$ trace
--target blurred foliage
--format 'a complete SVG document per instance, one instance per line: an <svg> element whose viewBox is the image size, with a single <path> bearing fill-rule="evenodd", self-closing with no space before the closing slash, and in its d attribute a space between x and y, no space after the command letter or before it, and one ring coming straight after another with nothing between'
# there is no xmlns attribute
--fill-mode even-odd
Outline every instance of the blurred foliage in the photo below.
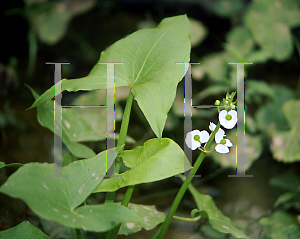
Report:
<svg viewBox="0 0 300 239"><path fill-rule="evenodd" d="M192 66L193 85L201 89L194 93L193 105L208 103L227 92L236 90L236 66L227 62L252 62L254 65L245 65L245 93L246 119L245 171L249 170L254 162L259 159L264 152L269 152L276 161L288 163L293 167L294 163L300 160L300 134L299 115L300 109L299 96L296 91L296 86L291 86L289 76L280 78L279 84L269 83L266 79L254 78L248 79L251 72L259 71L259 65L288 62L295 59L295 46L300 56L299 40L294 32L300 25L300 19L299 0L254 0L250 1L236 0L217 0L209 2L203 0L201 4L218 17L229 19L231 26L222 45L223 50L219 51L212 50L202 55L196 52L210 35L211 31L204 21L198 19L194 16L190 19L191 29L192 53L201 64ZM57 1L43 0L24 0L25 5L21 12L29 22L28 35L29 58L28 65L28 73L34 72L39 49L46 46L50 48L63 41L68 33L71 21L80 14L86 14L96 6L96 0L78 0L74 1L62 0ZM274 213L259 220L268 238L299 238L300 229L296 216L300 214L300 208L299 177L290 172L273 178L269 183L282 193L274 204ZM105 116L100 109L64 109L64 117L69 117L69 122L74 130L68 133L69 143L76 148L81 141L105 140ZM8 98L9 94L21 83L22 78L19 73L20 66L0 64L1 80L0 94L6 98L4 106L0 111L0 128L16 127L25 128L24 123L17 116L12 108ZM184 113L184 87L180 85L172 108L168 115L164 134L176 137L175 141L182 145L182 135L176 133L177 129L182 125ZM193 127L199 126L208 128L207 119L217 119L216 111L198 109L193 112ZM104 104L103 92L97 91L83 94L74 100L71 104ZM212 158L219 166L233 169L236 167L235 150L226 155L211 153ZM139 144L141 137L150 137L133 118L130 126L136 130L135 140L129 137L126 142ZM116 93L116 122L119 123L122 113L122 105L127 96L126 89ZM151 28L157 25L157 20L148 15L148 19L139 21L137 28ZM201 230L213 238L223 238L225 234L219 234L209 226L204 225ZM74 160L74 156L68 152L64 154L64 160L69 163ZM231 131L227 136L232 142L236 141L235 132ZM48 122L48 129L53 130L53 122ZM1 162L1 167L15 166ZM300 81L298 81L298 91L300 88ZM52 109L53 103L49 102L51 107Z"/></svg>

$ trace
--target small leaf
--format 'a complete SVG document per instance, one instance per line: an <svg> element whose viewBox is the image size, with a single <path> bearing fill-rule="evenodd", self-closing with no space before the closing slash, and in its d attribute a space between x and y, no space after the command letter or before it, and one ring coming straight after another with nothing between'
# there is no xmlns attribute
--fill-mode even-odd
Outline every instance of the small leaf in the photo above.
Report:
<svg viewBox="0 0 300 239"><path fill-rule="evenodd" d="M125 223L123 222L120 229L119 234L120 235L122 234L127 235L135 233L139 231L143 228L146 230L151 230L159 224L162 223L165 219L165 214L156 210L155 206L144 205L140 205L131 203L128 205L128 209L134 212L138 215L143 219L143 223Z"/></svg>
<svg viewBox="0 0 300 239"><path fill-rule="evenodd" d="M6 167L13 167L11 166L21 167L22 165L23 164L17 163L5 164L5 163L0 161L0 169Z"/></svg>
<svg viewBox="0 0 300 239"><path fill-rule="evenodd" d="M191 212L191 218L194 218L195 216L199 211L198 209L193 209Z"/></svg>
<svg viewBox="0 0 300 239"><path fill-rule="evenodd" d="M237 238L240 238L251 239L234 226L229 218L223 215L223 214L216 206L211 196L207 195L204 195L198 192L196 188L191 184L190 183L189 188L189 189L194 198L201 216L203 218L208 218L210 223L214 229L215 229L220 232L225 233L229 233L233 235L233 236Z"/></svg>
<svg viewBox="0 0 300 239"><path fill-rule="evenodd" d="M125 165L131 169L123 173L118 176L105 179L95 191L96 192L102 192L115 191L120 188L127 186L157 181L182 173L191 168L191 166L182 149L172 140L164 137L161 142L157 138L151 139L145 142L143 146L140 146L132 150L127 150L122 153L121 156Z"/></svg>
<svg viewBox="0 0 300 239"><path fill-rule="evenodd" d="M19 239L19 238L26 239L52 239L34 226L28 221L25 221L12 228L2 231L0 231L0 238Z"/></svg>

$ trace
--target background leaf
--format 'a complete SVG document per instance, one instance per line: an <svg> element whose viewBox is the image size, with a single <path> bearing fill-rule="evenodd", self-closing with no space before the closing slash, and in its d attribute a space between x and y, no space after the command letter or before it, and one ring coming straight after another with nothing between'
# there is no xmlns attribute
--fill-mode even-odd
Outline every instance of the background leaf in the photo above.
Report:
<svg viewBox="0 0 300 239"><path fill-rule="evenodd" d="M279 161L287 162L291 162L300 161L300 147L299 149L300 141L300 120L299 122L300 114L300 100L291 100L286 102L283 106L283 111L286 118L291 129L290 131L275 131L272 138L271 148L272 154L273 152L273 157Z"/></svg>
<svg viewBox="0 0 300 239"><path fill-rule="evenodd" d="M229 218L223 215L223 214L216 206L211 196L207 195L204 195L198 192L196 188L191 184L190 183L189 188L190 191L193 196L198 208L201 217L204 218L208 218L210 223L214 229L218 230L219 232L232 234L235 238L240 238L251 239L234 226Z"/></svg>
<svg viewBox="0 0 300 239"><path fill-rule="evenodd" d="M293 216L283 211L277 211L274 213L269 217L267 217L260 219L259 223L264 226L266 235L272 239L282 239L295 238L299 238L300 236L300 228L297 219Z"/></svg>

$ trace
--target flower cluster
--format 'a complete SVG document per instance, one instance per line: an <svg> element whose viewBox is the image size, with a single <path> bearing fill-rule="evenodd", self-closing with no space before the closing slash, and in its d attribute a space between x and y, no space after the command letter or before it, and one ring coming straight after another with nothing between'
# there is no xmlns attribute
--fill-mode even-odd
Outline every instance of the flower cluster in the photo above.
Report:
<svg viewBox="0 0 300 239"><path fill-rule="evenodd" d="M236 125L237 121L237 112L234 110L235 106L232 100L235 94L235 92L230 95L227 92L226 99L224 99L224 104L225 110L219 111L219 121L222 126L227 129L232 129ZM201 144L208 141L210 137L209 133L205 130L201 131L197 130L192 131L187 133L185 141L187 146L194 151L198 148L202 150ZM224 154L229 152L229 147L233 146L229 139L224 139L225 131L221 128L215 133L215 140L216 144L215 149L218 153ZM209 128L212 132L215 130L216 126L214 123L210 122ZM220 101L216 101L216 105L220 105Z"/></svg>

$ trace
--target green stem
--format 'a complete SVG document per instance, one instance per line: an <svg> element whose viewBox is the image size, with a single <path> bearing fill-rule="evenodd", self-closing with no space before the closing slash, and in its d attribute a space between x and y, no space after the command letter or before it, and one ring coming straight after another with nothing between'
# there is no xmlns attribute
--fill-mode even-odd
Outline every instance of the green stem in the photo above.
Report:
<svg viewBox="0 0 300 239"><path fill-rule="evenodd" d="M28 45L29 50L28 65L27 71L27 75L28 77L32 77L32 73L34 72L34 69L36 65L36 62L38 50L38 45L36 36L31 26L28 31L28 41L29 47Z"/></svg>
<svg viewBox="0 0 300 239"><path fill-rule="evenodd" d="M124 112L121 126L118 143L117 142L117 147L125 144L129 122L131 109L132 105L133 97L131 90L130 91L129 96L128 96ZM114 201L115 196L115 192L108 192L106 195L105 203L112 202ZM120 167L120 161L117 156L115 163L115 173L119 173ZM119 153L119 154L122 152L124 148L122 148Z"/></svg>
<svg viewBox="0 0 300 239"><path fill-rule="evenodd" d="M173 219L181 221L191 222L195 222L201 219L201 216L200 216L193 218L188 218L176 216L173 216Z"/></svg>
<svg viewBox="0 0 300 239"><path fill-rule="evenodd" d="M160 232L157 238L158 239L162 239L164 238L170 224L175 212L176 211L181 200L188 187L197 171L204 159L207 153L203 151L202 151L196 161L191 171L192 175L191 177L187 177L182 185L175 198L168 213L166 218L161 227ZM218 123L215 129L211 135L205 147L207 149L209 148L214 138L216 133L219 129L220 127L220 123ZM156 237L151 237L154 238Z"/></svg>
<svg viewBox="0 0 300 239"><path fill-rule="evenodd" d="M131 198L134 188L134 186L128 186L128 187L122 202L121 205L123 205L123 206L127 207ZM119 225L114 228L110 231L108 233L106 237L108 239L115 239L117 236L119 232L121 225L120 223Z"/></svg>
<svg viewBox="0 0 300 239"><path fill-rule="evenodd" d="M122 122L118 141L117 146L121 146L125 144L129 122L131 110L133 99L133 95L131 91L131 89L129 95L130 96L128 96L122 120ZM99 239L106 238L116 238L118 234L121 224L106 233L100 233L98 237ZM107 192L106 194L105 203L113 203L114 201L115 196L115 192ZM121 163L119 158L117 157L115 161L115 173L119 173L120 169L120 165ZM131 196L127 195L127 191L124 198L129 198L126 206L127 206ZM124 150L122 148L119 154ZM124 205L123 203L122 201L122 205Z"/></svg>
<svg viewBox="0 0 300 239"><path fill-rule="evenodd" d="M72 237L74 239L82 239L82 237L80 229L75 228L77 229L73 228L71 229Z"/></svg>

